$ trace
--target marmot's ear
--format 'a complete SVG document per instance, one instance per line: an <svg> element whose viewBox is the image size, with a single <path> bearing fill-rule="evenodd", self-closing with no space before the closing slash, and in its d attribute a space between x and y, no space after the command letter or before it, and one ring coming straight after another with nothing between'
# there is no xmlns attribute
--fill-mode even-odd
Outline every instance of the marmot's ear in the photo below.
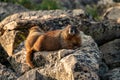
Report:
<svg viewBox="0 0 120 80"><path fill-rule="evenodd" d="M69 23L66 27L67 28L71 28L72 27Z"/></svg>

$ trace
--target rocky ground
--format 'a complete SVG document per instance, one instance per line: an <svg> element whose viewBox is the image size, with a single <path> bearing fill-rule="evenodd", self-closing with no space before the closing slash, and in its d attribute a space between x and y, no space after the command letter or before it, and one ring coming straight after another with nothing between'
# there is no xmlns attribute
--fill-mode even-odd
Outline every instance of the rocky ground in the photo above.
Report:
<svg viewBox="0 0 120 80"><path fill-rule="evenodd" d="M120 13L120 8L118 5L110 8L106 10L101 21L96 21L90 16L86 14L84 10L80 9L70 10L57 10L33 11L29 11L23 7L19 7L10 12L8 10L11 5L10 5L6 3L0 3L2 12L0 10L0 21L1 19L0 26L0 58L0 80L119 80L120 78L120 24L120 18L119 20L120 15L116 13ZM76 26L82 32L80 33L82 40L82 46L74 50L70 49L62 49L57 51L53 51L47 52L48 51L39 52L35 52L33 57L33 61L36 66L34 69L30 69L27 65L25 61L26 54L25 50L24 45L25 40L28 34L28 31L32 26L37 25L45 32L52 30L60 29L64 28L67 24L72 24ZM15 54L11 57L8 56L7 53L11 54ZM3 10L5 6L9 6L4 10ZM16 4L12 7L17 6ZM23 11L28 11L26 12Z"/></svg>

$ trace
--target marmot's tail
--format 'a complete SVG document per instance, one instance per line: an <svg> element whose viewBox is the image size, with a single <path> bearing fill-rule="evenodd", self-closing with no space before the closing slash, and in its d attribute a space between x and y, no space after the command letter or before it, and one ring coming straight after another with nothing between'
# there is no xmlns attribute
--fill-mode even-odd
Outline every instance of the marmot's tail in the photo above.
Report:
<svg viewBox="0 0 120 80"><path fill-rule="evenodd" d="M26 58L26 62L30 68L34 68L34 66L31 59L32 59L32 55L33 51L32 49L29 51L27 51Z"/></svg>

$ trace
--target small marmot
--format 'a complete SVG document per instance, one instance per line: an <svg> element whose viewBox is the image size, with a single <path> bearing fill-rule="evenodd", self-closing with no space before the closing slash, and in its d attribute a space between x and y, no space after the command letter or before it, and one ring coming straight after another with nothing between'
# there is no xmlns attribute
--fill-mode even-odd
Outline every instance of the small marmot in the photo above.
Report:
<svg viewBox="0 0 120 80"><path fill-rule="evenodd" d="M46 32L48 33L40 34L40 32L38 28L34 28L34 27L30 29L30 32L26 40L25 45L27 54L26 55L26 61L28 65L32 68L35 66L32 63L32 59L31 61L33 51L53 51L61 49L75 49L76 47L80 47L81 43L81 38L79 30L74 26L70 25L67 26L67 27L61 30L55 30Z"/></svg>

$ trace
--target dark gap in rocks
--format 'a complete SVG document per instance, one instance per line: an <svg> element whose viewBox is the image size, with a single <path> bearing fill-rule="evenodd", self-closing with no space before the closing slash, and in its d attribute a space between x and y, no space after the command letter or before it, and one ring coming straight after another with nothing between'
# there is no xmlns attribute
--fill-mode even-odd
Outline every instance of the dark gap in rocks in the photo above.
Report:
<svg viewBox="0 0 120 80"><path fill-rule="evenodd" d="M0 43L0 63L10 69L14 72L15 72L11 65L7 59L9 56L8 56L6 51L5 51L1 45Z"/></svg>

